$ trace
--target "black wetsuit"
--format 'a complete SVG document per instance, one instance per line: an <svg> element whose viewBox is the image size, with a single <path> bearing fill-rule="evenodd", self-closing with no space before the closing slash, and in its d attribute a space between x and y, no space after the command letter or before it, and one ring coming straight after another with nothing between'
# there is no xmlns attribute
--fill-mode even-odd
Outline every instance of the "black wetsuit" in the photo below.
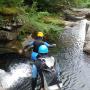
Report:
<svg viewBox="0 0 90 90"><path fill-rule="evenodd" d="M44 42L40 40L35 40L33 43L33 51L38 53L38 50L41 45L44 45Z"/></svg>

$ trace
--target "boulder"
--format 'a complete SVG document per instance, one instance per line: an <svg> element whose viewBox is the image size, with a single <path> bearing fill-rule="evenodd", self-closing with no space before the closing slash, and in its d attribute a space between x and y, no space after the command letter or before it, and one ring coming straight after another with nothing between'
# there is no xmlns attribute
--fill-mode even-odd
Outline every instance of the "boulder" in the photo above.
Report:
<svg viewBox="0 0 90 90"><path fill-rule="evenodd" d="M90 18L90 13L87 13L85 16L85 18Z"/></svg>
<svg viewBox="0 0 90 90"><path fill-rule="evenodd" d="M84 44L83 51L86 51L84 52L90 53L90 23L88 29L89 30L87 30L85 38L85 43Z"/></svg>
<svg viewBox="0 0 90 90"><path fill-rule="evenodd" d="M86 43L86 40L84 46L83 51L84 51L88 53L90 53L90 41L87 41Z"/></svg>

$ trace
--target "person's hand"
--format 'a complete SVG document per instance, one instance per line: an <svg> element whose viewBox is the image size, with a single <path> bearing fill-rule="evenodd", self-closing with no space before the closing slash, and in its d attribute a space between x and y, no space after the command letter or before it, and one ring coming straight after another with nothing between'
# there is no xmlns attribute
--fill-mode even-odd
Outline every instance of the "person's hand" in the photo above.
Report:
<svg viewBox="0 0 90 90"><path fill-rule="evenodd" d="M55 46L56 48L56 44L52 44L54 48Z"/></svg>
<svg viewBox="0 0 90 90"><path fill-rule="evenodd" d="M24 50L20 49L18 50L19 54L22 54L24 52L22 51Z"/></svg>
<svg viewBox="0 0 90 90"><path fill-rule="evenodd" d="M20 49L18 50L19 54L21 54L26 53L28 50L29 49Z"/></svg>

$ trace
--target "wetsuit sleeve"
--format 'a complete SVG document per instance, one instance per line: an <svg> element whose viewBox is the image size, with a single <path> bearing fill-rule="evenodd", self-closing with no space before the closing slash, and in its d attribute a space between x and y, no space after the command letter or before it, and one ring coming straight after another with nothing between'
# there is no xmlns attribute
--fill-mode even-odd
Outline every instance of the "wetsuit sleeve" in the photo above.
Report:
<svg viewBox="0 0 90 90"><path fill-rule="evenodd" d="M31 41L30 43L29 41L27 45L32 46L33 46L34 42L35 41Z"/></svg>
<svg viewBox="0 0 90 90"><path fill-rule="evenodd" d="M30 41L32 42L28 42L26 46L23 48L26 49L32 47L33 47L34 41Z"/></svg>
<svg viewBox="0 0 90 90"><path fill-rule="evenodd" d="M49 44L46 42L43 43L48 47L55 47L57 45L55 44Z"/></svg>
<svg viewBox="0 0 90 90"><path fill-rule="evenodd" d="M45 45L49 47L51 45L46 42L44 42Z"/></svg>

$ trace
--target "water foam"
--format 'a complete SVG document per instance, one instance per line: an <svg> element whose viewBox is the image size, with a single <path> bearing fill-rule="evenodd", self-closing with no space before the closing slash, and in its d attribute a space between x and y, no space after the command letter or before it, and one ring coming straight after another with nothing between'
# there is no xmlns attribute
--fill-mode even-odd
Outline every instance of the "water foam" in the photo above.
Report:
<svg viewBox="0 0 90 90"><path fill-rule="evenodd" d="M5 72L4 70L0 70L0 74L1 72L0 77L1 81L0 79L2 85L4 88L8 88L12 87L18 83L19 83L26 77L31 77L31 66L29 64L21 63L16 65L15 65L12 67L11 68L10 72Z"/></svg>

